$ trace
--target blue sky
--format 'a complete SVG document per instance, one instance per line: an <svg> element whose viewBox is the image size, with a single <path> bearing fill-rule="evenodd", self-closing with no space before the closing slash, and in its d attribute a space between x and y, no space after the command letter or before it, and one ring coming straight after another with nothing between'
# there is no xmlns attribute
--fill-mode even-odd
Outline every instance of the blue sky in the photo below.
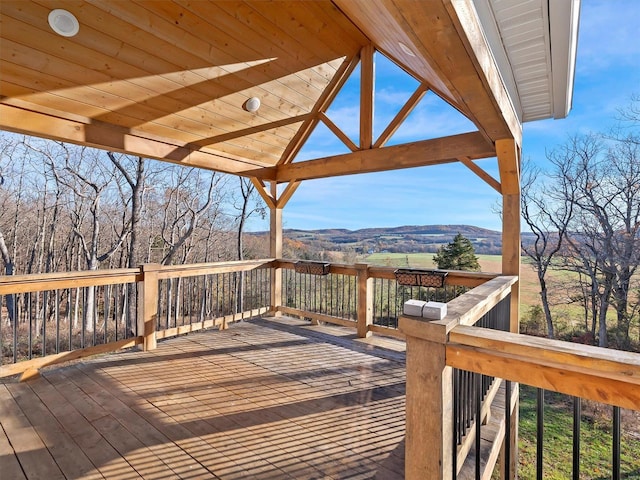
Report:
<svg viewBox="0 0 640 480"><path fill-rule="evenodd" d="M348 176L303 182L285 208L283 215L284 227L301 229L389 227L404 225L443 224L467 224L498 230L501 222L494 210L498 197L496 192L460 163L371 174ZM640 0L582 0L574 93L572 110L566 119L538 121L524 124L523 155L545 166L545 152L563 143L569 136L590 131L605 131L614 124L617 110L629 104L631 94L640 95L640 43L638 39L638 19L640 15ZM443 105L437 97L429 93L395 136L391 144L475 130L469 122ZM413 91L417 84L398 71L390 62L378 59L376 66L376 122L374 135L378 134ZM346 86L329 111L329 117L353 138L357 139L358 120L356 80ZM319 129L300 155L299 160L347 152L327 129ZM486 159L478 163L497 178L496 159ZM257 222L252 229L268 229L268 223Z"/></svg>

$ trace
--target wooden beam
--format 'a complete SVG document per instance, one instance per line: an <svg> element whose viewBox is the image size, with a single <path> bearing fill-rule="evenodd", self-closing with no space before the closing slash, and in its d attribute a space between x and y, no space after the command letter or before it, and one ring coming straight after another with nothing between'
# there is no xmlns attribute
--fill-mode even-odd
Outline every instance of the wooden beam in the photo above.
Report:
<svg viewBox="0 0 640 480"><path fill-rule="evenodd" d="M270 256L275 259L281 259L283 250L282 219L283 208L270 208ZM282 314L278 310L282 302L282 268L272 268L270 273L271 279L271 293L270 306L275 316L279 316ZM271 182L271 197L277 198L277 182Z"/></svg>
<svg viewBox="0 0 640 480"><path fill-rule="evenodd" d="M346 146L353 152L358 150L358 146L327 116L324 112L319 112L318 117Z"/></svg>
<svg viewBox="0 0 640 480"><path fill-rule="evenodd" d="M226 154L211 153L176 144L167 139L152 138L125 128L115 127L105 123L89 119L85 122L52 115L0 103L0 129L28 135L33 135L118 152L166 161L177 164L228 173L250 176L250 171L264 168L265 164L256 163Z"/></svg>
<svg viewBox="0 0 640 480"><path fill-rule="evenodd" d="M508 139L500 139L495 142L496 150L496 155L498 159L498 163L503 194L520 194L520 173L519 150L518 145L514 139L506 138Z"/></svg>
<svg viewBox="0 0 640 480"><path fill-rule="evenodd" d="M264 182L260 179L251 176L251 181L254 186L259 194L262 198L269 209L276 208L276 199L271 196L271 192L267 188Z"/></svg>
<svg viewBox="0 0 640 480"><path fill-rule="evenodd" d="M498 193L502 193L502 188L500 183L489 174L470 159L467 157L460 157L459 161L466 166L490 186L495 189Z"/></svg>
<svg viewBox="0 0 640 480"><path fill-rule="evenodd" d="M230 132L207 138L190 143L189 146L196 148L196 149L202 147L254 134L308 120L312 117L312 114L308 113L306 114L300 115L282 119L243 129Z"/></svg>
<svg viewBox="0 0 640 480"><path fill-rule="evenodd" d="M332 0L372 41L380 51L386 52L401 66L428 84L442 98L467 116L490 141L511 136L521 142L522 128L500 76L499 70L492 56L471 0L443 0L425 1L403 0Z"/></svg>
<svg viewBox="0 0 640 480"><path fill-rule="evenodd" d="M359 62L359 54L352 57L346 58L335 74L330 84L324 90L316 102L311 112L313 116L303 123L297 133L289 144L285 149L278 163L283 164L291 163L304 145L315 128L319 120L317 116L318 113L326 111L341 89Z"/></svg>
<svg viewBox="0 0 640 480"><path fill-rule="evenodd" d="M519 149L514 139L503 139L496 142L496 151L500 173L503 199L502 212L502 274L507 275L515 275L520 276L521 250L521 208L519 168ZM519 282L512 287L511 306L511 325L510 330L515 333L519 332L519 310L520 306L519 297Z"/></svg>
<svg viewBox="0 0 640 480"><path fill-rule="evenodd" d="M370 44L363 47L361 52L360 89L360 149L371 149L373 142L373 129L374 107L375 83L375 67L374 56L375 50L374 45Z"/></svg>
<svg viewBox="0 0 640 480"><path fill-rule="evenodd" d="M319 159L265 168L260 171L251 171L250 173L260 178L282 182L294 180L303 180L353 174L366 173L456 162L462 155L471 158L485 158L495 156L494 147L487 142L482 134L474 132L407 144L361 151Z"/></svg>
<svg viewBox="0 0 640 480"><path fill-rule="evenodd" d="M450 342L446 348L447 366L480 373L613 405L634 409L640 404L640 361L638 355L626 352L510 333L475 327L458 326L449 333Z"/></svg>
<svg viewBox="0 0 640 480"><path fill-rule="evenodd" d="M418 86L418 87L389 124L376 141L373 146L373 148L378 148L384 146L386 143L393 135L407 117L413 110L428 91L429 89L427 84L423 83Z"/></svg>
<svg viewBox="0 0 640 480"><path fill-rule="evenodd" d="M285 188L277 200L277 208L284 208L301 183L300 181L295 180L291 180Z"/></svg>

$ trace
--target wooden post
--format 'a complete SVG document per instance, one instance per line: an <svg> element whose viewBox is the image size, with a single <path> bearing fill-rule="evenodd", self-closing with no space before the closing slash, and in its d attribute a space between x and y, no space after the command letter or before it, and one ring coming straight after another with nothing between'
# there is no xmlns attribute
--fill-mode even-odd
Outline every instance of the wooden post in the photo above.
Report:
<svg viewBox="0 0 640 480"><path fill-rule="evenodd" d="M521 205L519 148L514 139L496 140L496 150L500 172L503 198L502 213L502 275L517 275L520 279L521 247ZM518 451L518 402L516 397L511 409L511 425L505 426L511 429L510 459L501 458L502 467L508 461L510 466L508 479L505 475L505 468L501 469L501 475L503 480L517 479ZM519 292L520 280L512 286L511 297L510 332L519 334L520 303L519 298ZM518 387L516 383L513 388L517 391Z"/></svg>
<svg viewBox="0 0 640 480"><path fill-rule="evenodd" d="M273 207L270 207L270 257L277 259L282 259L282 215L283 211L282 207L274 205ZM276 317L283 315L277 310L281 306L282 296L282 268L271 268L271 310ZM277 182L271 182L271 194L273 198L277 198Z"/></svg>
<svg viewBox="0 0 640 480"><path fill-rule="evenodd" d="M158 317L158 304L159 286L158 273L161 268L160 264L143 264L140 268L143 276L143 280L141 284L141 311L138 317L138 331L142 333L144 340L143 347L145 351L156 349L157 344L156 337L156 328Z"/></svg>
<svg viewBox="0 0 640 480"><path fill-rule="evenodd" d="M374 60L375 48L371 43L363 47L361 51L361 77L360 100L360 149L371 149L373 142L374 95L375 89L374 83L375 81L375 64Z"/></svg>
<svg viewBox="0 0 640 480"><path fill-rule="evenodd" d="M355 267L357 271L357 335L361 338L369 338L373 333L368 329L373 322L373 278L369 278L367 264L357 263Z"/></svg>
<svg viewBox="0 0 640 480"><path fill-rule="evenodd" d="M445 354L447 325L442 322L430 322L423 319L411 317L399 317L399 328L406 336L406 426L405 449L405 480L452 480L453 473L453 369L446 366L446 358Z"/></svg>

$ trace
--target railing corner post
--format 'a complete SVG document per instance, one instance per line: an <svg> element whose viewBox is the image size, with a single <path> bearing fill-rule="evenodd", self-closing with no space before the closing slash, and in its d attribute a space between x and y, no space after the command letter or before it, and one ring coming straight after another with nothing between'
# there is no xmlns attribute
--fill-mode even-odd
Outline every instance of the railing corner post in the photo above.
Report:
<svg viewBox="0 0 640 480"><path fill-rule="evenodd" d="M450 480L454 478L453 463L453 369L446 364L447 325L418 318L401 316L399 320L399 328L406 336L406 427L405 450L405 478L409 480Z"/></svg>
<svg viewBox="0 0 640 480"><path fill-rule="evenodd" d="M366 338L372 335L370 328L373 322L373 278L369 278L368 264L364 263L354 264L357 272L357 336L360 338Z"/></svg>
<svg viewBox="0 0 640 480"><path fill-rule="evenodd" d="M139 316L139 331L143 331L143 345L144 351L152 350L156 348L157 344L156 335L156 328L158 317L158 309L159 283L158 274L161 268L160 264L149 263L140 266L142 277L141 285L142 289L141 301L142 310Z"/></svg>

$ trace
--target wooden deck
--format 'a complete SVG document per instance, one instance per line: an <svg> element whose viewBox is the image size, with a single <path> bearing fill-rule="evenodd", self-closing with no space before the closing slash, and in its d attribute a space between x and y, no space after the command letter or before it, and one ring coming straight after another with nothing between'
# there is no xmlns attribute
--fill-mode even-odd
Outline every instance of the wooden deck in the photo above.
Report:
<svg viewBox="0 0 640 480"><path fill-rule="evenodd" d="M404 478L404 434L405 364L400 342L388 341L387 348L375 347L337 327L307 327L297 320L251 320L233 326L227 330L198 333L161 342L156 350L150 352L132 351L108 355L43 372L43 377L20 384L8 380L0 384L0 478L5 479L78 479L83 478L144 479L199 478L313 479Z"/></svg>

